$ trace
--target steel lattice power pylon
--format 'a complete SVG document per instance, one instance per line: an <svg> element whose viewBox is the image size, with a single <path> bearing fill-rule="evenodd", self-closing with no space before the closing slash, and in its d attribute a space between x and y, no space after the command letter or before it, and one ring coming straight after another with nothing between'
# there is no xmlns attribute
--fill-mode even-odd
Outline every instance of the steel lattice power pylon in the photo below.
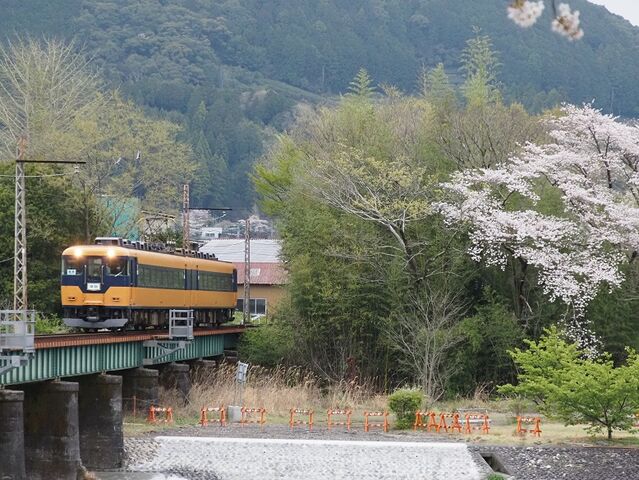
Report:
<svg viewBox="0 0 639 480"><path fill-rule="evenodd" d="M183 240L182 242L183 254L186 255L188 250L190 250L190 227L189 222L190 202L189 185L184 183L183 188Z"/></svg>
<svg viewBox="0 0 639 480"><path fill-rule="evenodd" d="M14 310L26 310L28 305L27 292L27 261L26 254L27 250L26 233L26 209L25 186L25 158L27 143L26 137L21 137L18 144L18 153L16 161L15 196L15 223L14 264Z"/></svg>
<svg viewBox="0 0 639 480"><path fill-rule="evenodd" d="M247 324L250 320L250 277L251 279L250 271L251 267L250 256L250 221L247 217L245 224L245 250L244 273L244 286L243 309L243 324Z"/></svg>

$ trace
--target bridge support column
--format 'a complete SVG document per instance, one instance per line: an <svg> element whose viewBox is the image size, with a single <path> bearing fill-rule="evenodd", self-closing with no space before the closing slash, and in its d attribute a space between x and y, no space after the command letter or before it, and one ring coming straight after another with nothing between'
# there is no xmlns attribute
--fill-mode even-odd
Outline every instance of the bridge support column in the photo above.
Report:
<svg viewBox="0 0 639 480"><path fill-rule="evenodd" d="M124 411L131 412L135 411L136 415L144 417L147 413L151 405L158 405L159 399L159 387L158 382L159 374L157 370L142 368L137 368L123 373L123 383L122 390Z"/></svg>
<svg viewBox="0 0 639 480"><path fill-rule="evenodd" d="M160 385L166 389L176 389L181 395L184 400L186 400L192 385L189 373L190 368L188 364L170 363L160 366L160 375L159 377Z"/></svg>
<svg viewBox="0 0 639 480"><path fill-rule="evenodd" d="M26 480L24 441L24 421L23 410L24 392L20 391L4 390L0 389L0 478L4 480Z"/></svg>
<svg viewBox="0 0 639 480"><path fill-rule="evenodd" d="M79 383L54 381L25 386L24 414L25 452L27 477L31 480L47 480L55 478L61 480L75 480L82 477L85 471L81 462L79 440L78 399Z"/></svg>
<svg viewBox="0 0 639 480"><path fill-rule="evenodd" d="M79 377L79 417L80 451L83 464L90 469L109 469L121 467L124 452L122 422L122 377L102 374Z"/></svg>
<svg viewBox="0 0 639 480"><path fill-rule="evenodd" d="M218 362L214 360L204 359L199 359L190 363L190 374L192 383L203 383L213 376L216 369L218 365Z"/></svg>

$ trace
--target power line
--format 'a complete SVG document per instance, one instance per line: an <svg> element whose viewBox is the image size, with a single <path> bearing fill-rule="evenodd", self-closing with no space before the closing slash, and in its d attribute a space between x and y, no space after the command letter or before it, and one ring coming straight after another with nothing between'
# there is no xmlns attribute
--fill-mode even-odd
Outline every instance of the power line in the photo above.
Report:
<svg viewBox="0 0 639 480"><path fill-rule="evenodd" d="M75 172L73 173L65 173L53 174L31 175L24 175L24 178L36 178L55 177L66 176L75 174ZM12 178L15 179L15 175L6 175L2 174L0 177Z"/></svg>

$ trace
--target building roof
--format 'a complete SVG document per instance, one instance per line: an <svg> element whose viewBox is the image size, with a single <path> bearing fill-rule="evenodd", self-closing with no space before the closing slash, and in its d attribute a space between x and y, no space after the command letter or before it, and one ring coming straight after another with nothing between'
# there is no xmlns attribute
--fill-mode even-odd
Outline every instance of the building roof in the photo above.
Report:
<svg viewBox="0 0 639 480"><path fill-rule="evenodd" d="M281 263L263 262L251 262L251 285L282 285L287 283L287 273ZM237 285L244 285L244 262L234 262L238 275Z"/></svg>
<svg viewBox="0 0 639 480"><path fill-rule="evenodd" d="M244 262L244 239L240 238L236 239L214 239L209 241L200 248L201 252L215 254L220 260L232 262ZM275 240L255 239L250 241L251 258L251 262L280 263L279 257L281 250L281 245L279 240Z"/></svg>

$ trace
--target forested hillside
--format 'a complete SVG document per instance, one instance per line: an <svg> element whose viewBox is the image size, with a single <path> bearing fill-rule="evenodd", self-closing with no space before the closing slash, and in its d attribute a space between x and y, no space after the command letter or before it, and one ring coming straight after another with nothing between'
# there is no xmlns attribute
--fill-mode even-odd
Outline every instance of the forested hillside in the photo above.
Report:
<svg viewBox="0 0 639 480"><path fill-rule="evenodd" d="M32 1L3 0L0 30L7 39L14 34L53 35L76 39L102 70L106 79L141 104L187 126L185 138L193 144L200 166L194 190L196 203L218 206L223 203L248 209L254 201L247 175L255 159L263 154L274 133L289 127L299 101L314 103L343 92L360 67L365 67L377 83L391 83L406 91L414 91L419 70L442 62L454 81L458 76L461 51L476 26L492 38L500 59L504 95L536 112L565 99L575 103L594 100L597 106L624 116L639 115L638 55L639 31L621 18L606 13L604 8L579 0L572 5L580 10L586 36L580 42L567 42L549 30L550 12L530 30L522 30L507 19L504 0L331 0L273 1L155 0L71 0Z"/></svg>

